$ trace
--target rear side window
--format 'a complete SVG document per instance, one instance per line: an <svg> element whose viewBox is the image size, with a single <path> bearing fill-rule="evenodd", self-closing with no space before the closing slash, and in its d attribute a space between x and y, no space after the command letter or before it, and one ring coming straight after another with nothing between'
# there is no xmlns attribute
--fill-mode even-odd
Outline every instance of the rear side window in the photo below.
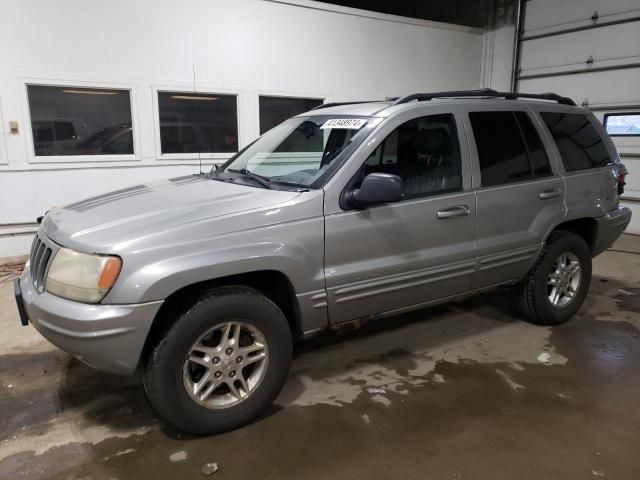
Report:
<svg viewBox="0 0 640 480"><path fill-rule="evenodd" d="M551 173L547 157L539 137L526 112L497 111L499 112L471 112L469 115L477 147L481 171L481 182L483 187L492 186L520 181L539 176L547 175Z"/></svg>
<svg viewBox="0 0 640 480"><path fill-rule="evenodd" d="M609 153L601 137L587 115L579 114L552 112L541 112L540 114L556 143L566 171L573 171L599 167L611 162Z"/></svg>

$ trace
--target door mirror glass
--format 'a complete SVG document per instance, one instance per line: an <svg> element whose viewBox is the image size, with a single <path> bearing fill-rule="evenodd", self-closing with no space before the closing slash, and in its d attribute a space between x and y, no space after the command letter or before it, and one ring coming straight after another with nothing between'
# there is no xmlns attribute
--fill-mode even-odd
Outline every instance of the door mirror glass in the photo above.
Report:
<svg viewBox="0 0 640 480"><path fill-rule="evenodd" d="M361 185L358 189L351 190L345 193L345 203L352 208L363 208L372 205L397 202L405 199L404 184L401 178L396 175L384 173L371 173L364 178Z"/></svg>

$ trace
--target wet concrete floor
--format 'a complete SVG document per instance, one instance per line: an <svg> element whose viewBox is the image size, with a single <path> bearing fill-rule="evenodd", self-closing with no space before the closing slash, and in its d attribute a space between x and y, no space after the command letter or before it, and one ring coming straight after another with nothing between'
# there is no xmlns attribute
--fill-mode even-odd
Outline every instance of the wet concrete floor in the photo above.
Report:
<svg viewBox="0 0 640 480"><path fill-rule="evenodd" d="M514 318L503 295L495 294L371 323L358 331L314 339L298 346L290 380L275 406L257 422L233 432L206 438L184 436L166 429L152 414L138 380L98 373L48 344L31 328L20 327L9 282L0 283L0 478L107 479L140 479L207 478L202 467L216 462L218 469L210 479L352 479L356 478L447 479L640 479L640 237L625 236L611 250L596 258L591 292L577 318L556 328L537 327Z"/></svg>

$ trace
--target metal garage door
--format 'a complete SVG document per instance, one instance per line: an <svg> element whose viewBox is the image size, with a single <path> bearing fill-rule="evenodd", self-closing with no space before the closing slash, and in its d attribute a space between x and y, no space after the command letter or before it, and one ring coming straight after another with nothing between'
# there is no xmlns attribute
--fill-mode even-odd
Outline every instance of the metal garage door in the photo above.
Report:
<svg viewBox="0 0 640 480"><path fill-rule="evenodd" d="M530 0L522 3L519 67L515 83L518 92L554 92L574 98L578 104L588 106L601 121L607 113L640 114L640 0ZM612 137L629 172L623 203L633 209L634 217L627 231L633 233L640 234L640 135L628 135Z"/></svg>

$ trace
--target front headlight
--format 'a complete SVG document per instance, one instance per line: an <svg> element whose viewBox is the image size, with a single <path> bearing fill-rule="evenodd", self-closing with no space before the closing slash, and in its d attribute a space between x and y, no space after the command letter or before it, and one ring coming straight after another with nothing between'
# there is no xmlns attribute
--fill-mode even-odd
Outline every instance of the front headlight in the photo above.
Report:
<svg viewBox="0 0 640 480"><path fill-rule="evenodd" d="M104 298L115 282L121 270L122 261L118 256L95 255L78 252L67 248L61 248L56 254L49 268L45 285L46 290L50 293L67 299L89 303L98 303Z"/></svg>

